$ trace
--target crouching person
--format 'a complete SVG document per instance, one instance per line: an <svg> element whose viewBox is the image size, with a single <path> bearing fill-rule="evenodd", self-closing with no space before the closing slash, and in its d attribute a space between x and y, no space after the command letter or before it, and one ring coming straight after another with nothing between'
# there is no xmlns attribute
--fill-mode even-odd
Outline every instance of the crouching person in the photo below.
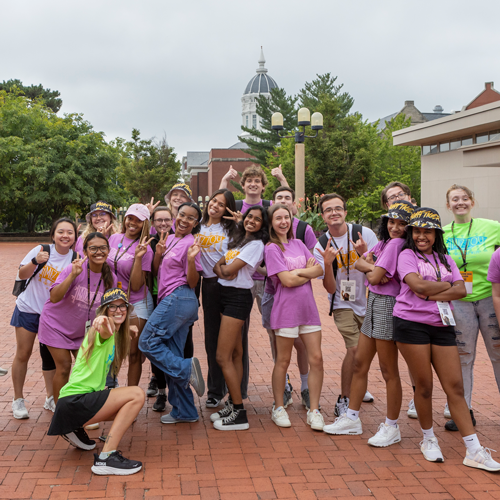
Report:
<svg viewBox="0 0 500 500"><path fill-rule="evenodd" d="M103 421L113 421L101 454L94 454L93 473L100 475L131 475L141 470L143 463L125 458L117 448L121 439L136 418L144 404L145 396L143 390L136 386L104 390L107 373L111 370L112 375L117 375L124 359L128 356L131 337L137 335L137 327L129 327L129 305L126 294L120 289L114 288L109 290L102 296L101 303L92 326L88 331L79 350L76 361L68 382L61 390L48 435L60 435L75 447L85 450L93 450L96 446L95 441L90 440L84 429L85 426Z"/></svg>

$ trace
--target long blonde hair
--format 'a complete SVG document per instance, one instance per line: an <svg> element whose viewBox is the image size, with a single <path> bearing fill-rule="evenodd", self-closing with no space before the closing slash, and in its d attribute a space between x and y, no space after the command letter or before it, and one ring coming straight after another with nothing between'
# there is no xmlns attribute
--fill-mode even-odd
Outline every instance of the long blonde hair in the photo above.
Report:
<svg viewBox="0 0 500 500"><path fill-rule="evenodd" d="M126 359L129 353L130 347L130 334L129 327L130 305L127 311L127 315L125 321L120 326L117 332L114 333L115 350L114 357L111 367L111 374L113 377L117 376L119 372L124 359ZM96 336L98 333L96 329L92 326L87 333L87 347L83 350L82 355L86 362L90 367L89 363L94 349ZM100 307L97 311L96 317L101 316L107 316L108 307Z"/></svg>
<svg viewBox="0 0 500 500"><path fill-rule="evenodd" d="M81 235L82 241L85 241L85 239L89 234L93 232L97 232L97 228L94 227L92 222L92 218L91 218L84 231ZM114 233L118 233L120 232L120 228L116 219L110 214L111 220L111 225L113 226L114 232Z"/></svg>

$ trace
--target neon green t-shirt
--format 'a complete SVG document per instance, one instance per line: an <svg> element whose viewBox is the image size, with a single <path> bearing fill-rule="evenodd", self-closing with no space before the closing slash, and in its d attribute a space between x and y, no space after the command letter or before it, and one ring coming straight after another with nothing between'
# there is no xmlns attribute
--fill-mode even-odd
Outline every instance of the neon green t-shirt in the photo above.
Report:
<svg viewBox="0 0 500 500"><path fill-rule="evenodd" d="M468 236L470 223L454 224L452 234L452 223L443 228L445 232L444 237L445 244L450 255L457 265L460 271L464 271L473 272L473 287L472 294L467 295L463 300L471 302L480 300L492 295L492 285L487 279L487 274L490 261L496 246L500 245L500 223L489 219L473 219L469 235ZM465 248L467 243L467 250L466 255L467 267L463 266L463 259L460 251L453 241L453 235L458 246L465 252Z"/></svg>
<svg viewBox="0 0 500 500"><path fill-rule="evenodd" d="M103 341L97 333L92 355L88 363L83 356L83 350L88 346L88 337L86 336L79 350L76 361L68 382L60 391L60 398L73 395L82 394L103 390L105 386L106 378L114 358L115 350L115 346L114 335Z"/></svg>

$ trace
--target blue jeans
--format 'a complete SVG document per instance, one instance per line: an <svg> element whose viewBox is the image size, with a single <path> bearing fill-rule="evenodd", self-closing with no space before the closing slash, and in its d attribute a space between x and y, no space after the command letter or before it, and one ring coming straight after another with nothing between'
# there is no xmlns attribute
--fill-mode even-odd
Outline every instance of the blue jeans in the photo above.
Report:
<svg viewBox="0 0 500 500"><path fill-rule="evenodd" d="M166 374L168 389L168 401L172 407L171 416L177 419L186 420L198 419L198 414L189 384L191 372L191 358L187 359L183 357L184 349L190 325L198 319L198 303L194 291L186 285L179 287L161 301L150 317L141 334L139 342L139 348L146 356L152 362Z"/></svg>

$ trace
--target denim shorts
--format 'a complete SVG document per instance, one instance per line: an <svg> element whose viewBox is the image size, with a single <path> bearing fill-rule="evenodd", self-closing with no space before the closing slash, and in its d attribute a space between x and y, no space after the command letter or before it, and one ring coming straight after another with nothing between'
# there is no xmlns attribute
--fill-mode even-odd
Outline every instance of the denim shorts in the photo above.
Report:
<svg viewBox="0 0 500 500"><path fill-rule="evenodd" d="M270 321L272 309L274 301L274 295L264 292L262 299L262 324L265 329L271 330Z"/></svg>
<svg viewBox="0 0 500 500"><path fill-rule="evenodd" d="M253 304L253 299L251 289L244 289L232 287L221 286L220 292L221 302L221 314L225 316L230 317L244 321L250 316Z"/></svg>
<svg viewBox="0 0 500 500"><path fill-rule="evenodd" d="M18 327L23 328L32 333L38 333L40 316L39 314L31 313L27 313L20 311L16 304L11 320L10 325L14 327Z"/></svg>
<svg viewBox="0 0 500 500"><path fill-rule="evenodd" d="M148 290L146 297L140 301L133 304L133 309L130 315L131 318L135 316L141 319L148 320L152 313L154 309L154 305L152 295Z"/></svg>

